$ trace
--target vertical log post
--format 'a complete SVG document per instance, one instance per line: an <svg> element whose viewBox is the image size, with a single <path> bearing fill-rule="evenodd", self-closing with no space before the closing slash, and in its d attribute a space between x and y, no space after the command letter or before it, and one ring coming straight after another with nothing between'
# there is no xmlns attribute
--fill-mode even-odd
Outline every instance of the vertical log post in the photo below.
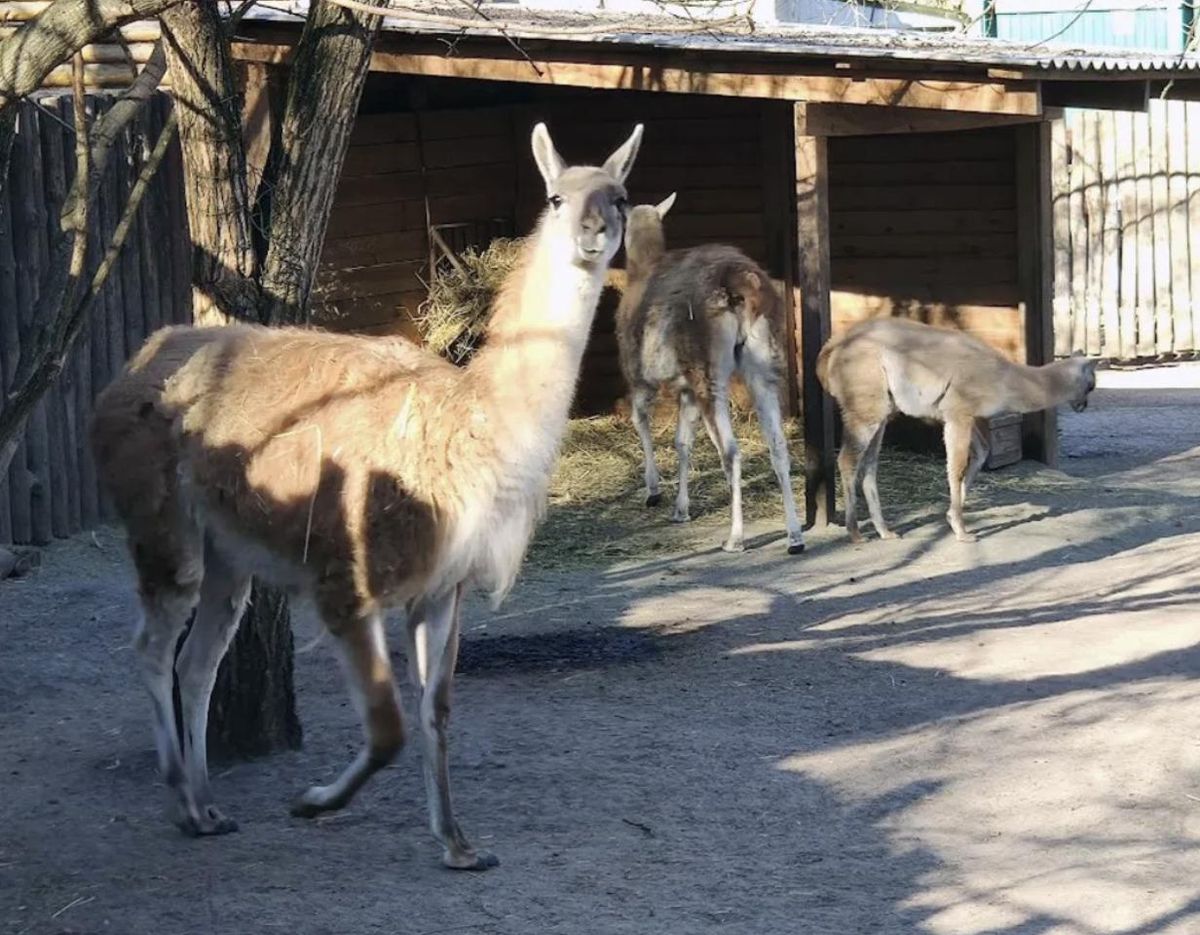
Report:
<svg viewBox="0 0 1200 935"><path fill-rule="evenodd" d="M1047 121L1018 127L1016 153L1018 252L1018 272L1024 317L1027 364L1039 365L1051 362L1054 354L1053 283L1052 275L1054 256L1051 175L1052 155L1051 126ZM1055 467L1058 459L1057 412L1053 408L1023 416L1023 454Z"/></svg>
<svg viewBox="0 0 1200 935"><path fill-rule="evenodd" d="M827 138L808 135L804 104L794 106L795 158L795 187L798 255L796 268L799 293L799 343L802 359L803 405L805 449L806 522L809 527L829 525L835 515L835 456L833 403L816 378L816 361L820 350L831 334L828 175Z"/></svg>

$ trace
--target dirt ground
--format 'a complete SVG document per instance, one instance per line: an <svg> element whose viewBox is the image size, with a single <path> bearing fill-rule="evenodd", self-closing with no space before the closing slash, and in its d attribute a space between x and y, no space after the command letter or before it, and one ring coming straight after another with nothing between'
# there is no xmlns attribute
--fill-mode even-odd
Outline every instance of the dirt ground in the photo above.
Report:
<svg viewBox="0 0 1200 935"><path fill-rule="evenodd" d="M737 557L716 552L724 514L708 515L714 549L632 563L564 571L533 567L498 616L471 607L457 688L451 761L465 830L503 862L487 875L444 872L426 826L415 751L377 778L344 815L311 824L287 816L291 795L343 767L359 737L327 642L299 656L297 678L307 745L302 752L216 768L218 796L243 829L222 839L185 840L167 822L151 749L148 708L127 648L134 599L118 534L111 531L54 546L36 575L0 585L0 935L220 933L563 933L934 933L944 935L1200 933L1200 625L1200 367L1105 373L1087 413L1063 416L1063 475L1022 464L967 514L981 541L966 547L950 538L936 506L883 501L906 537L852 548L838 529L813 535L804 557L785 556L778 521L757 524L758 546ZM316 633L306 617L297 622L301 643Z"/></svg>

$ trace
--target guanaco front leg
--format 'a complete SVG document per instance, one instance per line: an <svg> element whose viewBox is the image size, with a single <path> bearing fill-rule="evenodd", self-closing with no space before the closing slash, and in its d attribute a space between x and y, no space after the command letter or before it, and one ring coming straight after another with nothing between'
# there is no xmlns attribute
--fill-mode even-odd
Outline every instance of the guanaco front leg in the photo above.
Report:
<svg viewBox="0 0 1200 935"><path fill-rule="evenodd" d="M385 639L382 616L376 611L349 621L326 623L336 638L339 656L351 694L364 726L365 746L334 783L309 788L292 807L292 814L300 817L311 817L344 807L372 775L392 761L404 743L404 725Z"/></svg>
<svg viewBox="0 0 1200 935"><path fill-rule="evenodd" d="M498 865L499 859L487 852L474 850L454 819L449 775L447 731L451 704L452 680L456 663L459 639L459 617L462 589L460 585L441 596L427 600L413 609L407 626L409 667L412 680L420 689L419 713L422 736L423 770L425 778L431 831L443 846L443 863L451 869L470 870L485 870Z"/></svg>
<svg viewBox="0 0 1200 935"><path fill-rule="evenodd" d="M974 427L972 418L947 421L944 427L944 438L947 460L947 472L950 496L950 507L946 517L959 542L973 542L976 538L967 531L963 519L963 508L971 463L972 439Z"/></svg>

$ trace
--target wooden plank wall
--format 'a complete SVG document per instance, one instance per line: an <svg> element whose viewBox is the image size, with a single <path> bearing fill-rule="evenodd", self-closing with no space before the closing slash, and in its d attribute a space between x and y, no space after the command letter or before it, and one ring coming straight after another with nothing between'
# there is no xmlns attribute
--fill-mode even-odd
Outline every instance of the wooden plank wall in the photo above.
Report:
<svg viewBox="0 0 1200 935"><path fill-rule="evenodd" d="M426 225L501 218L512 222L516 201L512 111L508 107L488 109L361 115L356 122L330 220L315 297L314 319L322 325L341 330L415 335L413 319L426 295L429 249Z"/></svg>
<svg viewBox="0 0 1200 935"><path fill-rule="evenodd" d="M149 333L161 325L190 319L190 248L187 243L181 161L177 145L170 150L144 200L120 260L56 384L33 413L7 476L0 478L0 541L39 544L89 528L110 515L100 491L87 440L93 401ZM75 170L70 96L40 96L41 111L27 101L20 106L17 135L8 182L0 196L7 198L0 223L0 385L10 390L20 358L22 337L27 335L55 224ZM170 97L161 93L119 142L92 213L92 243L111 240L131 185L169 113ZM96 94L86 102L93 115L111 106L111 97ZM100 260L100 251L92 248L89 259L93 271Z"/></svg>
<svg viewBox="0 0 1200 935"><path fill-rule="evenodd" d="M544 204L544 187L529 152L529 132L538 120L546 121L567 162L597 163L623 142L638 121L646 123L646 135L629 187L634 202L658 201L674 190L680 195L667 221L668 245L679 248L714 241L736 244L781 277L772 260L764 201L764 144L760 103L695 97L573 92L513 105L362 115L356 125L331 220L317 292L316 320L329 327L362 332L415 334L413 319L427 292L429 246L426 234L426 198L430 223L470 223L503 218L518 235L531 231ZM625 391L618 368L613 316L618 295L607 289L584 363L578 409L584 412L609 411Z"/></svg>
<svg viewBox="0 0 1200 935"><path fill-rule="evenodd" d="M974 334L1014 360L1025 362L1025 343L1017 259L1017 225L1014 133L1011 127L938 134L833 138L829 142L832 304L834 334L867 317L906 316L932 324L953 325Z"/></svg>
<svg viewBox="0 0 1200 935"><path fill-rule="evenodd" d="M1192 355L1200 351L1200 103L1154 100L1146 113L1072 110L1054 124L1052 189L1056 256L1054 279L1055 353L1060 356L1077 353L1123 361Z"/></svg>

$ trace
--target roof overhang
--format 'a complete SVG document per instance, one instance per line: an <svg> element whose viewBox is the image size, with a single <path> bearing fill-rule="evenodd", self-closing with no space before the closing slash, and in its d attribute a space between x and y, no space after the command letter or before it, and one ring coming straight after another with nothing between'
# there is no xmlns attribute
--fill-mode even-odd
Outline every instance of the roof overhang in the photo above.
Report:
<svg viewBox="0 0 1200 935"><path fill-rule="evenodd" d="M776 99L842 108L897 108L1029 119L1043 118L1049 109L1074 106L1143 111L1150 96L1164 92L1177 99L1200 99L1200 58L1037 49L1010 43L959 36L900 33L875 30L789 28L765 34L680 33L677 23L650 28L643 17L608 17L608 23L595 15L580 22L556 15L549 26L545 21L490 21L476 28L449 28L429 22L388 18L375 46L370 69L390 73L557 86ZM243 61L286 65L300 33L300 23L268 19L243 22L233 49Z"/></svg>

